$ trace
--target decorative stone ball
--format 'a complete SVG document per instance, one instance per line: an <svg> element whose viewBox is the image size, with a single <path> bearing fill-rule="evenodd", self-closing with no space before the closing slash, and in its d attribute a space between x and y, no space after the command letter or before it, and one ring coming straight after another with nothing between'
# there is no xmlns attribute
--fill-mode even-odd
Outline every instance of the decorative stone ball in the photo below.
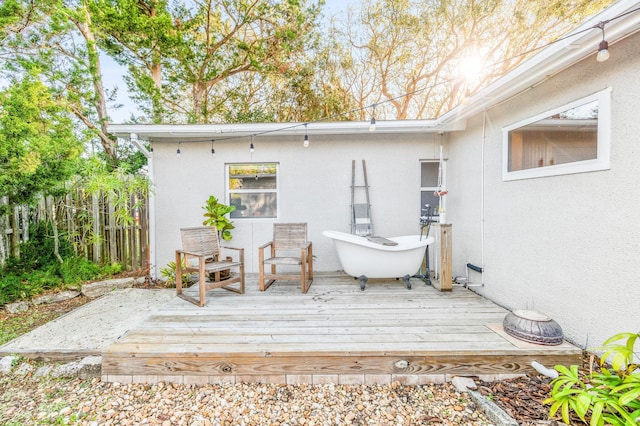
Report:
<svg viewBox="0 0 640 426"><path fill-rule="evenodd" d="M546 345L560 345L563 341L563 333L561 328L557 322L546 316L536 311L520 310L516 310L507 314L503 321L503 326L506 333L518 339L532 343Z"/></svg>

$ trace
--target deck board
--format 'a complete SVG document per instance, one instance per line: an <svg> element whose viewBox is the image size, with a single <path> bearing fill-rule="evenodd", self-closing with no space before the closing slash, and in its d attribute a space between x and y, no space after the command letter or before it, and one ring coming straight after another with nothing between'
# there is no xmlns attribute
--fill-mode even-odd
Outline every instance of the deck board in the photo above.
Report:
<svg viewBox="0 0 640 426"><path fill-rule="evenodd" d="M160 380L179 377L202 377L205 381L244 380L289 381L288 377L312 378L318 375L352 376L355 372L363 377L430 377L434 375L475 374L511 374L531 371L530 362L536 360L546 365L580 361L581 350L567 343L554 347L519 343L499 331L507 311L465 288L456 287L450 292L441 292L417 279L412 279L413 288L409 291L400 280L370 280L365 291L361 291L357 281L339 274L317 274L309 292L302 295L298 284L276 282L267 292L258 292L256 279L247 279L247 293L239 295L218 289L207 293L207 306L200 308L176 297L135 329L131 330L103 353L103 378L116 381L126 377Z"/></svg>

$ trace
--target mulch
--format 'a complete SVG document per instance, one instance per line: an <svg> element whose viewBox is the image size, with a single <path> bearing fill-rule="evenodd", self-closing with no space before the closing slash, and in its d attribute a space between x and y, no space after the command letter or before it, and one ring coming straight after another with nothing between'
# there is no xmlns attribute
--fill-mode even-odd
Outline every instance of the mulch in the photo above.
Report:
<svg viewBox="0 0 640 426"><path fill-rule="evenodd" d="M551 379L544 376L538 375L492 382L480 382L478 386L478 391L505 411L509 416L513 418L521 425L555 425L560 423L549 419L549 405L544 405L543 401L549 397L550 385Z"/></svg>

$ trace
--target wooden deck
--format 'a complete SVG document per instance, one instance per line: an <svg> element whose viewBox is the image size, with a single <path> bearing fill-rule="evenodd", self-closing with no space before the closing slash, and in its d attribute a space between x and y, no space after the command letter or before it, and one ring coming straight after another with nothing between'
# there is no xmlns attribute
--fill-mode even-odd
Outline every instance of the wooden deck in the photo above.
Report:
<svg viewBox="0 0 640 426"><path fill-rule="evenodd" d="M102 380L121 382L144 382L215 383L232 382L299 383L388 383L395 380L410 384L448 381L453 375L470 375L496 379L532 371L530 364L534 359L546 366L580 363L581 350L567 343L557 346L534 345L514 339L503 333L501 325L507 311L465 288L455 286L451 292L441 292L417 279L412 279L413 289L409 291L401 280L370 280L365 291L361 291L358 280L339 274L317 274L308 294L301 294L299 283L276 282L267 292L258 292L257 278L247 277L247 293L240 295L220 289L208 292L206 306L201 308L177 298L155 313L139 327L127 333L103 353Z"/></svg>

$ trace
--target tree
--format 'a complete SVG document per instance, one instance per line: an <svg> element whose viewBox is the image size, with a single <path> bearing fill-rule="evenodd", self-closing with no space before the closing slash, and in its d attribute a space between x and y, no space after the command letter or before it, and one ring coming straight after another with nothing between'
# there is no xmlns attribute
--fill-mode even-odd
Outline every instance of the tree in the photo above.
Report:
<svg viewBox="0 0 640 426"><path fill-rule="evenodd" d="M103 85L100 57L92 19L88 7L88 1L41 0L37 2L25 0L7 0L0 7L0 58L5 59L4 77L20 79L26 75L38 74L52 91L55 97L64 101L65 105L85 127L90 134L99 138L105 154L112 164L117 163L116 139L107 133L109 121L107 106L111 94L107 93Z"/></svg>
<svg viewBox="0 0 640 426"><path fill-rule="evenodd" d="M20 82L14 81L10 88L0 94L0 195L8 197L11 203L30 203L38 193L51 193L55 188L59 188L76 170L76 161L83 152L83 143L74 133L73 121L65 109L65 105L54 99L48 88L40 81L28 78Z"/></svg>
<svg viewBox="0 0 640 426"><path fill-rule="evenodd" d="M6 198L8 207L15 204L30 204L38 194L51 194L61 189L64 183L76 171L77 161L83 150L83 144L74 133L73 121L62 104L53 98L52 94L42 82L31 78L27 78L22 81L13 81L11 87L0 94L0 198ZM4 248L4 240L7 236L3 231L0 235L0 247ZM6 254L0 249L0 264L4 264ZM1 229L7 229L6 224L0 224ZM9 212L0 211L0 217Z"/></svg>
<svg viewBox="0 0 640 426"><path fill-rule="evenodd" d="M341 47L332 59L342 74L343 86L360 109L360 119L365 119L374 114L379 118L383 117L399 119L436 117L454 107L464 98L495 79L528 57L523 54L552 41L584 19L610 4L613 0L575 0L564 2L553 0L539 0L534 2L527 0L439 0L427 2L415 0L365 0L359 10L350 10L348 18L333 25L331 40L335 38ZM476 60L475 79L460 79L460 67L471 58Z"/></svg>
<svg viewBox="0 0 640 426"><path fill-rule="evenodd" d="M171 6L166 0L96 0L91 3L91 11L104 36L102 45L111 57L129 68L128 83L137 95L137 100L145 102L154 122L171 122L208 123L229 118L227 102L248 97L255 103L263 83L270 84L269 77L284 73L301 61L314 36L315 23L321 4L312 4L309 0L270 2L258 0L203 0L194 2L189 9L183 4ZM262 76L253 80L246 75L254 73ZM249 80L253 83L251 89L241 85ZM256 116L270 117L268 112Z"/></svg>

